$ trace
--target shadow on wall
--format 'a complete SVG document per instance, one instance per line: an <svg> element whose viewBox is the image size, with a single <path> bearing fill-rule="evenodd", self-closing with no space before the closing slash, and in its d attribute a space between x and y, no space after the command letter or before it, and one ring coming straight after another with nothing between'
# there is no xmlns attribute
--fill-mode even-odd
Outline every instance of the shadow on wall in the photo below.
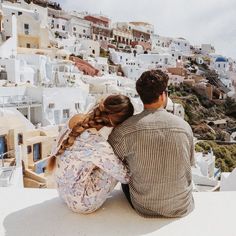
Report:
<svg viewBox="0 0 236 236"><path fill-rule="evenodd" d="M4 221L5 235L10 236L22 235L23 236L53 236L53 235L57 236L90 235L95 236L99 235L106 236L113 236L117 235L126 236L143 235L155 232L154 235L158 234L158 230L177 220L174 219L146 219L138 215L127 203L121 191L115 190L112 198L109 198L102 208L93 214L83 215L71 212L64 203L63 204L59 198L54 198L37 205L34 205L11 214L6 217Z"/></svg>

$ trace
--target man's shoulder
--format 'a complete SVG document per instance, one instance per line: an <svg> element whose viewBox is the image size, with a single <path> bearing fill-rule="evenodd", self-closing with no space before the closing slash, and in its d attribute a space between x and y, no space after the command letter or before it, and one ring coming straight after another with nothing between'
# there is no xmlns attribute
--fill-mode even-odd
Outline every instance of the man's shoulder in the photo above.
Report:
<svg viewBox="0 0 236 236"><path fill-rule="evenodd" d="M192 130L189 124L183 119L166 111L162 111L162 112L157 114L157 113L150 114L150 113L146 114L145 111L140 113L129 118L121 124L114 129L113 132L114 133L124 136L139 130L154 129L177 129L175 128L185 131L191 135L192 134Z"/></svg>
<svg viewBox="0 0 236 236"><path fill-rule="evenodd" d="M121 131L126 130L129 128L133 127L137 122L137 118L140 114L136 115L132 115L134 116L130 117L122 123L116 127L115 128L113 131L117 130Z"/></svg>
<svg viewBox="0 0 236 236"><path fill-rule="evenodd" d="M112 135L115 135L124 136L135 131L138 121L141 119L142 115L142 113L138 113L140 114L132 115L134 116L130 117L122 123L115 127L112 132Z"/></svg>
<svg viewBox="0 0 236 236"><path fill-rule="evenodd" d="M191 127L188 122L187 122L182 118L178 116L174 115L171 113L165 112L168 113L164 115L168 116L168 119L167 119L170 126L171 127L179 128L184 130L190 133L192 133L192 131Z"/></svg>

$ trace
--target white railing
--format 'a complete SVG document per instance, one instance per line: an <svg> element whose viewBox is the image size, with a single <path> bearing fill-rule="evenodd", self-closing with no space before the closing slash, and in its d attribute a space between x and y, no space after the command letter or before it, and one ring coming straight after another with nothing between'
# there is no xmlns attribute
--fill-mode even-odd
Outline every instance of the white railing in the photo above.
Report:
<svg viewBox="0 0 236 236"><path fill-rule="evenodd" d="M5 153L0 154L1 166L1 167L5 167L5 162L3 162L7 159L4 157L8 157L9 155L13 156L17 153L13 150L9 151Z"/></svg>
<svg viewBox="0 0 236 236"><path fill-rule="evenodd" d="M8 186L8 183L10 183L13 176L14 172L16 168L16 162L12 165L5 166L5 161L8 160L4 158L7 156L16 154L15 153L14 149L13 151L5 152L7 153L0 154L1 163L0 172L0 186Z"/></svg>
<svg viewBox="0 0 236 236"><path fill-rule="evenodd" d="M16 150L11 150L5 153L0 154L0 162L0 187L6 187L13 186L18 187L23 186L22 164L21 146L17 146Z"/></svg>
<svg viewBox="0 0 236 236"><path fill-rule="evenodd" d="M39 104L39 102L35 101L32 99L26 96L22 95L16 95L12 96L0 96L0 107L4 108L5 107L16 107L29 106L35 104Z"/></svg>

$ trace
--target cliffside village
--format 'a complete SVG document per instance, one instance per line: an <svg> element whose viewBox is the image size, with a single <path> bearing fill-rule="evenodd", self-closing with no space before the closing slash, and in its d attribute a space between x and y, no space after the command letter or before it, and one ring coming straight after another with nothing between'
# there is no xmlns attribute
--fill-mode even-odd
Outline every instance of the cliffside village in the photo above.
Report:
<svg viewBox="0 0 236 236"><path fill-rule="evenodd" d="M68 118L77 113L84 113L91 109L98 100L110 94L119 93L129 96L134 104L136 113L141 112L143 108L135 89L135 82L144 71L152 69L162 69L170 76L169 85L175 87L186 85L209 100L216 101L222 101L229 97L236 100L236 60L217 54L213 45L205 44L194 46L186 39L161 36L156 33L154 25L144 22L114 22L107 16L85 12L73 11L67 12L57 3L40 0L10 0L0 2L0 162L0 186L14 186L43 188L47 186L47 175L46 166L53 144ZM196 166L193 170L194 182L196 186L196 191L214 191L220 188L218 178L221 173L219 169L215 168L215 157L213 152L207 153L196 152ZM221 189L226 191L232 188L232 184L236 177L236 172L221 174ZM167 110L184 119L185 113L184 106L169 99ZM209 125L227 127L227 120L207 120ZM228 141L233 140L235 133L231 133ZM209 71L216 76L207 77Z"/></svg>

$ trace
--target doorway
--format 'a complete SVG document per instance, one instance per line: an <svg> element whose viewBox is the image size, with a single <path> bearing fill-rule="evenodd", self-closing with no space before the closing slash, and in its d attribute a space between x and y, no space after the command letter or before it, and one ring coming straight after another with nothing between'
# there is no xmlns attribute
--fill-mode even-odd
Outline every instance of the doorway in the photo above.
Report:
<svg viewBox="0 0 236 236"><path fill-rule="evenodd" d="M7 151L7 144L6 137L4 136L0 136L0 155L6 153Z"/></svg>
<svg viewBox="0 0 236 236"><path fill-rule="evenodd" d="M36 162L40 160L41 160L41 143L36 143L38 144L34 144L33 147L33 161Z"/></svg>

